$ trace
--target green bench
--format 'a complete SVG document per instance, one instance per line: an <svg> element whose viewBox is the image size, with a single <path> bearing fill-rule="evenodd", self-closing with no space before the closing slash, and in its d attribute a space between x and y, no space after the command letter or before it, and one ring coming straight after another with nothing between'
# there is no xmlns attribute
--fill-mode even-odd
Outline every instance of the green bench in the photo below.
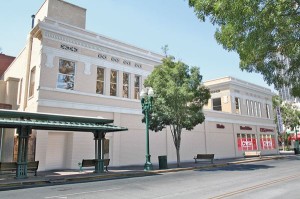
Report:
<svg viewBox="0 0 300 199"><path fill-rule="evenodd" d="M211 160L212 165L213 164L214 156L214 154L196 154L198 155L194 157L195 163L197 163L197 160L204 160L202 159L206 160L205 159Z"/></svg>
<svg viewBox="0 0 300 199"><path fill-rule="evenodd" d="M17 163L15 162L0 162L0 173L3 174L3 172L15 172L17 169ZM27 171L31 171L34 172L35 176L37 176L37 172L39 164L39 161L35 161L33 162L28 162L27 165Z"/></svg>
<svg viewBox="0 0 300 199"><path fill-rule="evenodd" d="M81 165L83 167L95 167L96 161L95 159L83 159ZM105 170L108 172L108 166L110 162L110 159L103 159L104 161Z"/></svg>

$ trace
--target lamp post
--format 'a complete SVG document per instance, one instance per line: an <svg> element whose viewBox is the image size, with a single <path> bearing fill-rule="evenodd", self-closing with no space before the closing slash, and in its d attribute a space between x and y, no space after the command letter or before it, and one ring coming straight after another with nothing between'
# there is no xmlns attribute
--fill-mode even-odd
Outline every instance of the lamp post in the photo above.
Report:
<svg viewBox="0 0 300 199"><path fill-rule="evenodd" d="M142 90L140 94L142 107L142 111L145 116L146 128L146 162L144 166L144 170L147 171L152 170L153 168L150 158L151 158L149 147L149 114L152 109L152 106L154 93L153 89L150 87L149 87L142 89Z"/></svg>

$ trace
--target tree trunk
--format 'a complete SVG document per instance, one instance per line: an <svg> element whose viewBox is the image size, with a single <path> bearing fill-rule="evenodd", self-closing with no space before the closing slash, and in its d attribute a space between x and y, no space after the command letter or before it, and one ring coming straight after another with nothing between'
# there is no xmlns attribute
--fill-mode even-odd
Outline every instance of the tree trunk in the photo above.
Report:
<svg viewBox="0 0 300 199"><path fill-rule="evenodd" d="M179 169L180 165L180 150L177 146L176 148L177 162L177 166Z"/></svg>

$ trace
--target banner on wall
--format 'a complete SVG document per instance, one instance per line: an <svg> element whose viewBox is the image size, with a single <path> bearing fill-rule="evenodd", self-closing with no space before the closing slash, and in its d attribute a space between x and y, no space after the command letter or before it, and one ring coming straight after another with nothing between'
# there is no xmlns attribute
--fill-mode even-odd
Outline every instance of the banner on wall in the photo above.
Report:
<svg viewBox="0 0 300 199"><path fill-rule="evenodd" d="M281 113L280 108L278 105L276 108L277 121L278 129L279 133L283 133L283 127Z"/></svg>
<svg viewBox="0 0 300 199"><path fill-rule="evenodd" d="M260 141L261 145L261 149L266 150L275 149L275 138L261 138Z"/></svg>
<svg viewBox="0 0 300 199"><path fill-rule="evenodd" d="M258 148L257 149L257 144L256 139L246 138L238 138L238 150L241 151L253 150L257 150Z"/></svg>

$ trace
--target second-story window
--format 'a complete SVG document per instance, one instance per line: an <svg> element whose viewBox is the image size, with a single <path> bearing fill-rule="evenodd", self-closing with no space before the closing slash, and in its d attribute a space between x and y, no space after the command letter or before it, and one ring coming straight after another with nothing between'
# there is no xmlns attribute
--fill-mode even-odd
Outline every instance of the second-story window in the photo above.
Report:
<svg viewBox="0 0 300 199"><path fill-rule="evenodd" d="M118 74L116 70L111 70L110 83L110 96L117 96L117 83L118 79L117 76Z"/></svg>
<svg viewBox="0 0 300 199"><path fill-rule="evenodd" d="M253 116L254 115L253 102L254 101L250 100L250 115Z"/></svg>
<svg viewBox="0 0 300 199"><path fill-rule="evenodd" d="M141 76L135 75L134 84L134 99L139 99L140 97L141 80Z"/></svg>
<svg viewBox="0 0 300 199"><path fill-rule="evenodd" d="M97 76L96 89L96 93L100 94L104 94L104 68L97 67Z"/></svg>
<svg viewBox="0 0 300 199"><path fill-rule="evenodd" d="M212 98L213 110L219 111L223 111L222 110L221 98L214 98L213 100Z"/></svg>
<svg viewBox="0 0 300 199"><path fill-rule="evenodd" d="M236 114L240 114L241 113L240 110L240 99L237 97L235 97L235 112Z"/></svg>
<svg viewBox="0 0 300 199"><path fill-rule="evenodd" d="M123 91L122 96L125 98L129 98L129 74L127 73L123 73Z"/></svg>
<svg viewBox="0 0 300 199"><path fill-rule="evenodd" d="M258 102L258 117L261 117L262 116L261 109L261 104L262 103Z"/></svg>
<svg viewBox="0 0 300 199"><path fill-rule="evenodd" d="M246 105L247 111L247 115L250 115L250 109L249 100L246 100Z"/></svg>
<svg viewBox="0 0 300 199"><path fill-rule="evenodd" d="M30 78L29 91L29 97L32 97L34 94L35 81L36 67L33 67L30 74Z"/></svg>
<svg viewBox="0 0 300 199"><path fill-rule="evenodd" d="M257 118L258 115L257 102L254 102L254 116L256 116Z"/></svg>
<svg viewBox="0 0 300 199"><path fill-rule="evenodd" d="M57 88L60 88L69 90L73 90L74 89L74 85L75 67L75 62L61 59L59 61L59 70L57 84Z"/></svg>
<svg viewBox="0 0 300 199"><path fill-rule="evenodd" d="M266 114L268 119L270 119L270 111L269 104L266 104Z"/></svg>

